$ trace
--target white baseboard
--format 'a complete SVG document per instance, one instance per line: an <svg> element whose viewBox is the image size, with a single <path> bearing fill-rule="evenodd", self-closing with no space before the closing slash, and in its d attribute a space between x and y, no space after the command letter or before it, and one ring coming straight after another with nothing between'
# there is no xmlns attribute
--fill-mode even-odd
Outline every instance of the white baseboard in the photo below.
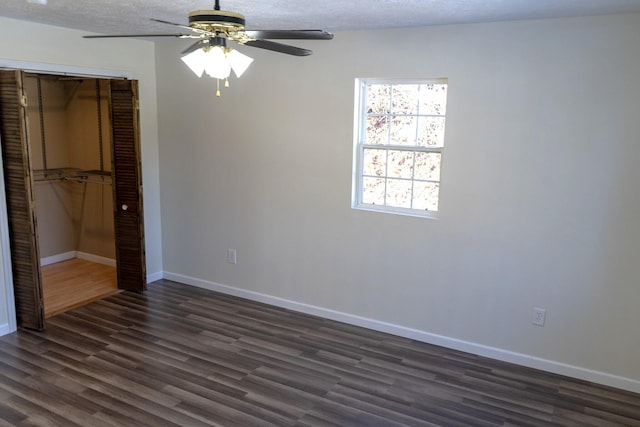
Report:
<svg viewBox="0 0 640 427"><path fill-rule="evenodd" d="M96 255L88 253L77 251L71 251L43 258L41 258L40 263L41 266L44 266L77 258L109 266L116 267L116 260L109 258Z"/></svg>
<svg viewBox="0 0 640 427"><path fill-rule="evenodd" d="M77 258L113 267L117 267L117 260L96 255L78 251L70 251L68 252L47 257L41 258L40 265L44 266L72 259ZM159 280L163 278L163 272L161 271L147 275L147 283L150 283Z"/></svg>
<svg viewBox="0 0 640 427"><path fill-rule="evenodd" d="M147 283L151 283L153 282L164 278L163 273L161 270L160 272L158 272L150 274L147 275Z"/></svg>
<svg viewBox="0 0 640 427"><path fill-rule="evenodd" d="M574 378L630 391L640 393L640 381L610 374L524 354L435 334L419 330L333 310L292 301L281 298L216 283L175 273L163 272L163 278L181 283L280 307L333 320L431 344L537 369Z"/></svg>
<svg viewBox="0 0 640 427"><path fill-rule="evenodd" d="M76 258L76 251L70 251L64 253L58 254L40 259L40 266L44 266Z"/></svg>
<svg viewBox="0 0 640 427"><path fill-rule="evenodd" d="M78 251L76 254L77 258L97 263L113 267L117 267L117 263L115 259L113 259L92 254Z"/></svg>
<svg viewBox="0 0 640 427"><path fill-rule="evenodd" d="M8 334L16 331L16 329L11 327L12 326L8 323L7 323L0 325L0 336L6 335Z"/></svg>

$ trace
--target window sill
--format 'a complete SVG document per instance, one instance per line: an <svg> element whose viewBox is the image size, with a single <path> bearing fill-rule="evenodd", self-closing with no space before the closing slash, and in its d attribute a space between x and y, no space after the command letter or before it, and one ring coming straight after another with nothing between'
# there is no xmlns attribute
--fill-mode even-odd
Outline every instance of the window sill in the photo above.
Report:
<svg viewBox="0 0 640 427"><path fill-rule="evenodd" d="M414 209L391 207L375 205L362 204L358 205L353 205L352 209L380 213L387 214L391 214L437 220L439 217L439 212L435 211L422 211Z"/></svg>

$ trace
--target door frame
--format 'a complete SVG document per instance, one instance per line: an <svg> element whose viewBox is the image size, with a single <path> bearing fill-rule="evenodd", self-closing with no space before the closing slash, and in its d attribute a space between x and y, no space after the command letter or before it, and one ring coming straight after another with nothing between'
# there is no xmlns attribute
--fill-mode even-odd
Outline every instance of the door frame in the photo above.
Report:
<svg viewBox="0 0 640 427"><path fill-rule="evenodd" d="M17 324L13 280L11 265L11 253L10 248L6 198L4 176L4 163L0 149L0 251L1 255L0 260L0 280L4 281L5 291L5 298L6 310L8 321L6 329L2 329L2 325L0 325L0 336L17 331ZM2 143L0 137L0 144Z"/></svg>
<svg viewBox="0 0 640 427"><path fill-rule="evenodd" d="M0 336L17 331L17 319L15 307L15 300L13 278L11 268L11 253L9 243L9 231L7 213L6 195L4 187L4 165L0 152L0 259L0 290L4 284L6 300L8 321L8 329L0 331ZM77 66L5 59L0 57L0 70L20 70L31 73L62 75L102 79L134 79L133 73L121 70L114 70Z"/></svg>

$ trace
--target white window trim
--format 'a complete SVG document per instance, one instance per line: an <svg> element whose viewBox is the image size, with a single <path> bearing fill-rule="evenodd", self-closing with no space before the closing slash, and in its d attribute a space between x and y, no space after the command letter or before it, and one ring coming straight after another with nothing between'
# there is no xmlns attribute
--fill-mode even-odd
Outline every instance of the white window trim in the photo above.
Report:
<svg viewBox="0 0 640 427"><path fill-rule="evenodd" d="M448 84L448 78L402 79L384 78L356 78L354 90L354 105L358 107L354 109L353 161L352 190L352 208L365 211L380 212L431 219L438 219L440 210L440 194L438 198L439 211L431 211L381 205L366 204L362 202L363 186L363 169L364 149L368 148L392 150L408 150L408 145L387 145L383 147L379 145L360 143L360 138L366 134L365 123L362 116L365 106L364 88L368 84L389 84L392 80L393 84ZM444 147L413 147L409 149L414 152L436 152L441 154L441 175L442 173L442 163L444 156ZM440 179L439 184L440 192L442 189L442 183Z"/></svg>

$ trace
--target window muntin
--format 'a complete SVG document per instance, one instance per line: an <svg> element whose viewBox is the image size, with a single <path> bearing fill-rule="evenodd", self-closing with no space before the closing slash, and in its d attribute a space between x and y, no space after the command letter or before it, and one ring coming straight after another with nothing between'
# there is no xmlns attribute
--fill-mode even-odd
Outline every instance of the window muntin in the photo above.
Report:
<svg viewBox="0 0 640 427"><path fill-rule="evenodd" d="M406 81L358 79L357 89L353 207L357 208L429 217L437 217L444 138L447 92L447 79L437 79Z"/></svg>

